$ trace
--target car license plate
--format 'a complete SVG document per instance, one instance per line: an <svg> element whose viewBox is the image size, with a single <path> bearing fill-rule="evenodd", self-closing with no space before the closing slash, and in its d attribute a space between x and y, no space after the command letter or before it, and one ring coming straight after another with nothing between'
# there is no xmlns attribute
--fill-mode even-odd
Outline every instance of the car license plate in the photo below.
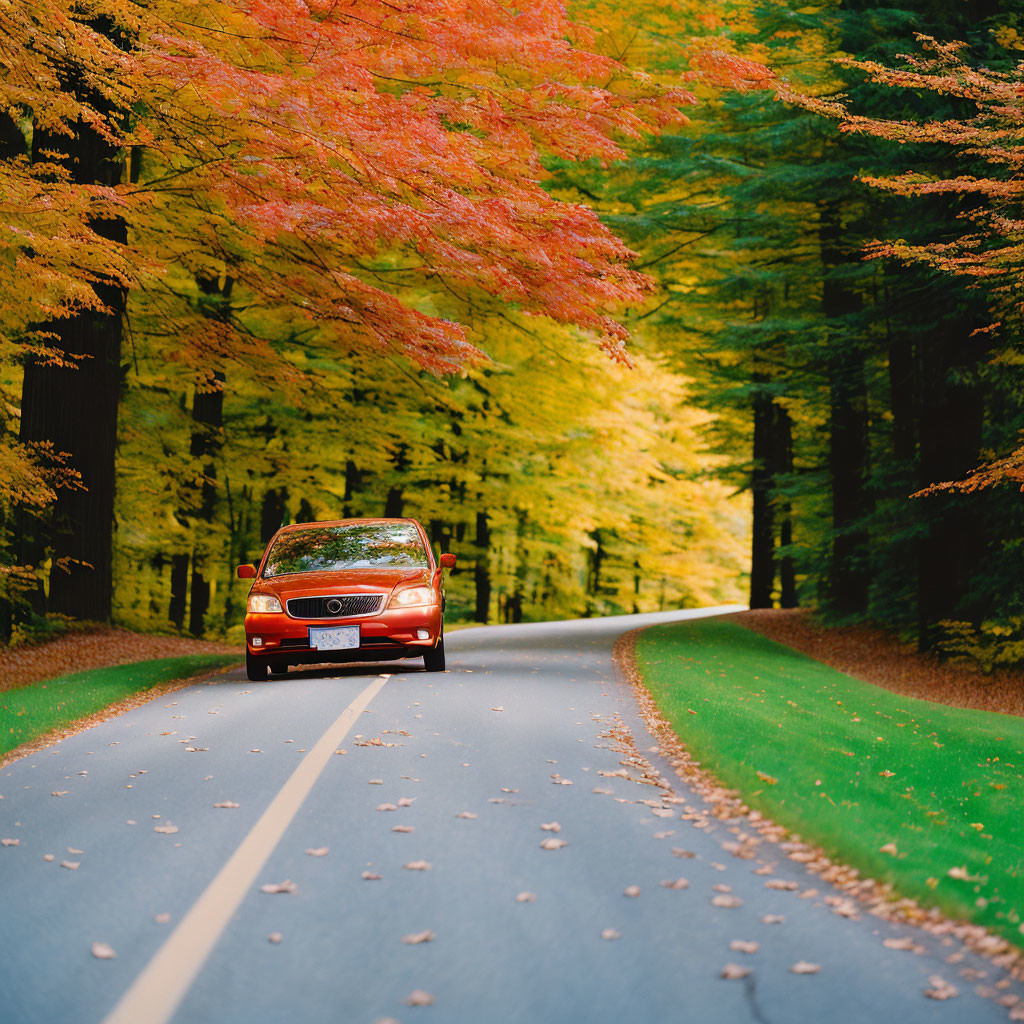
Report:
<svg viewBox="0 0 1024 1024"><path fill-rule="evenodd" d="M324 627L309 627L309 648L320 650L340 650L358 648L360 644L360 627L356 626Z"/></svg>

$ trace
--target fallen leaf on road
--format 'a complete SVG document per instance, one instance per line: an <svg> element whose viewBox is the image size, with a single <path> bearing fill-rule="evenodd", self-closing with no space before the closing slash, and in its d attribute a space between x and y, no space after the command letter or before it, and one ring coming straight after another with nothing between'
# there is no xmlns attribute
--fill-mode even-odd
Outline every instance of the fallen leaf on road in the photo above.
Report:
<svg viewBox="0 0 1024 1024"><path fill-rule="evenodd" d="M402 936L401 941L403 944L412 945L427 943L433 940L435 936L431 930L426 930L422 932L409 934Z"/></svg>
<svg viewBox="0 0 1024 1024"><path fill-rule="evenodd" d="M297 884L287 879L280 883L268 883L264 884L259 887L260 891L267 894L281 894L279 893L291 894L296 892L298 888Z"/></svg>
<svg viewBox="0 0 1024 1024"><path fill-rule="evenodd" d="M730 943L730 950L747 954L753 954L757 952L760 944L756 941L738 940L732 940Z"/></svg>
<svg viewBox="0 0 1024 1024"><path fill-rule="evenodd" d="M666 839L674 835L674 831L662 831L660 832L654 833L654 838L660 840Z"/></svg>
<svg viewBox="0 0 1024 1024"><path fill-rule="evenodd" d="M417 860L406 863L403 867L407 870L426 871L431 869L432 865L431 863L424 860Z"/></svg>
<svg viewBox="0 0 1024 1024"><path fill-rule="evenodd" d="M154 831L158 833L167 834L174 834L179 831L178 827L171 824L162 825L154 826Z"/></svg>
<svg viewBox="0 0 1024 1024"><path fill-rule="evenodd" d="M730 894L720 894L713 897L711 901L712 905L724 908L735 908L742 905L742 900L734 895Z"/></svg>
<svg viewBox="0 0 1024 1024"><path fill-rule="evenodd" d="M736 980L744 978L751 974L751 968L732 963L727 963L723 968L721 972L721 977L730 980Z"/></svg>
<svg viewBox="0 0 1024 1024"><path fill-rule="evenodd" d="M820 965L804 961L799 961L791 966L790 972L798 975L815 974L820 971Z"/></svg>
<svg viewBox="0 0 1024 1024"><path fill-rule="evenodd" d="M518 794L519 791L518 788L501 787L501 792L509 794Z"/></svg>
<svg viewBox="0 0 1024 1024"><path fill-rule="evenodd" d="M108 944L101 942L93 942L91 946L91 951L93 956L98 959L112 959L116 957L115 951Z"/></svg>
<svg viewBox="0 0 1024 1024"><path fill-rule="evenodd" d="M674 880L664 880L660 882L660 886L674 890L681 890L689 887L689 881L685 878L679 878Z"/></svg>
<svg viewBox="0 0 1024 1024"><path fill-rule="evenodd" d="M497 707L492 707L491 710L495 712L503 712L505 707L501 706L495 706Z"/></svg>
<svg viewBox="0 0 1024 1024"><path fill-rule="evenodd" d="M48 862L52 862L56 857L52 854L44 854L43 857L44 861Z"/></svg>
<svg viewBox="0 0 1024 1024"><path fill-rule="evenodd" d="M728 893L732 891L732 887L729 885L719 883L713 885L712 888L713 891L723 893Z"/></svg>
<svg viewBox="0 0 1024 1024"><path fill-rule="evenodd" d="M367 784L374 785L383 785L383 780L379 779L370 779Z"/></svg>
<svg viewBox="0 0 1024 1024"><path fill-rule="evenodd" d="M61 860L61 866L70 870L77 870L81 863L77 861Z"/></svg>
<svg viewBox="0 0 1024 1024"><path fill-rule="evenodd" d="M819 895L819 891L814 888L810 888L799 893L798 898L801 899L811 899L815 898Z"/></svg>
<svg viewBox="0 0 1024 1024"><path fill-rule="evenodd" d="M376 810L380 812L386 812L395 811L399 808L396 804L390 803L383 803L377 806Z"/></svg>
<svg viewBox="0 0 1024 1024"><path fill-rule="evenodd" d="M170 914L166 912L162 912L164 913L159 913L154 916L154 922L160 924L164 924L169 923L170 919Z"/></svg>
<svg viewBox="0 0 1024 1024"><path fill-rule="evenodd" d="M557 838L546 838L540 843L540 847L545 850L552 851L558 850L567 845L567 841Z"/></svg>
<svg viewBox="0 0 1024 1024"><path fill-rule="evenodd" d="M414 832L414 827L410 826L402 825L392 827L393 832L406 834Z"/></svg>
<svg viewBox="0 0 1024 1024"><path fill-rule="evenodd" d="M526 891L517 894L515 898L518 903L534 903L536 898L534 893Z"/></svg>
<svg viewBox="0 0 1024 1024"><path fill-rule="evenodd" d="M476 813L465 811L460 811L455 816L460 819L470 820L474 820L478 817Z"/></svg>
<svg viewBox="0 0 1024 1024"><path fill-rule="evenodd" d="M622 934L613 928L605 928L601 934L601 938L606 941L616 940L620 938Z"/></svg>
<svg viewBox="0 0 1024 1024"><path fill-rule="evenodd" d="M574 784L570 779L563 778L556 774L557 775L552 776L552 780L553 784L557 785L566 786L570 786Z"/></svg>
<svg viewBox="0 0 1024 1024"><path fill-rule="evenodd" d="M20 845L20 839L16 838L4 838L0 840L0 844L4 847L12 847Z"/></svg>
<svg viewBox="0 0 1024 1024"><path fill-rule="evenodd" d="M761 917L761 922L766 925L779 924L785 923L785 916L776 914L766 914Z"/></svg>
<svg viewBox="0 0 1024 1024"><path fill-rule="evenodd" d="M249 752L255 753L259 753L262 752L260 748L251 748Z"/></svg>
<svg viewBox="0 0 1024 1024"><path fill-rule="evenodd" d="M771 879L764 884L767 889L786 891L795 891L798 887L798 883L794 881L790 881L778 879Z"/></svg>
<svg viewBox="0 0 1024 1024"><path fill-rule="evenodd" d="M641 887L634 885L629 885L624 890L624 896L631 898L638 898L641 894Z"/></svg>
<svg viewBox="0 0 1024 1024"><path fill-rule="evenodd" d="M364 880L381 880L382 876L378 874L368 871L363 871L360 877Z"/></svg>
<svg viewBox="0 0 1024 1024"><path fill-rule="evenodd" d="M57 797L61 797L67 794L68 791L52 791L50 795Z"/></svg>
<svg viewBox="0 0 1024 1024"><path fill-rule="evenodd" d="M305 850L305 854L315 857L322 857L327 855L329 851L329 847L322 847L320 848L309 848Z"/></svg>
<svg viewBox="0 0 1024 1024"><path fill-rule="evenodd" d="M593 793L601 795L612 795L613 791L609 789L600 787L595 787L592 791Z"/></svg>
<svg viewBox="0 0 1024 1024"><path fill-rule="evenodd" d="M219 802L213 804L214 808L237 808L240 806L237 802L227 801Z"/></svg>
<svg viewBox="0 0 1024 1024"><path fill-rule="evenodd" d="M428 1006L433 1005L435 1001L435 997L427 991L416 989L402 1001L409 1006Z"/></svg>
<svg viewBox="0 0 1024 1024"><path fill-rule="evenodd" d="M940 976L936 974L929 977L929 983L930 987L925 990L925 995L929 998L937 1000L944 1000L956 997L959 993L957 988Z"/></svg>
<svg viewBox="0 0 1024 1024"><path fill-rule="evenodd" d="M614 777L629 778L629 773L624 767L613 771L603 770L598 771L598 775L605 777Z"/></svg>
<svg viewBox="0 0 1024 1024"><path fill-rule="evenodd" d="M696 855L694 852L680 848L672 848L671 852L675 857L685 859L693 859Z"/></svg>
<svg viewBox="0 0 1024 1024"><path fill-rule="evenodd" d="M915 942L913 938L909 936L896 938L887 938L883 940L883 944L886 948L910 951L921 954L928 952L925 947Z"/></svg>
<svg viewBox="0 0 1024 1024"><path fill-rule="evenodd" d="M275 944L279 944L283 938L283 934L279 932L271 932L267 937L269 943Z"/></svg>
<svg viewBox="0 0 1024 1024"><path fill-rule="evenodd" d="M551 822L549 823L542 823L540 826L542 830L550 832L557 833L561 831L561 825L557 822Z"/></svg>
<svg viewBox="0 0 1024 1024"><path fill-rule="evenodd" d="M412 806L416 798L401 797L398 801L398 807L408 807Z"/></svg>

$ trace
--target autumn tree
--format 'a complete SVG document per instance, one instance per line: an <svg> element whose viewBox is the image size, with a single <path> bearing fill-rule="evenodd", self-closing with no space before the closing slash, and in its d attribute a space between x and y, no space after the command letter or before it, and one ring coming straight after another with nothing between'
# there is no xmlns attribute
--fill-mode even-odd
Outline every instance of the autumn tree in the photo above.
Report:
<svg viewBox="0 0 1024 1024"><path fill-rule="evenodd" d="M586 37L554 2L536 3L523 10L495 0L416 0L396 7L371 4L101 3L83 9L63 0L37 0L2 12L6 39L0 82L10 118L2 169L8 203L9 293L32 297L12 320L9 342L23 353L20 437L24 445L47 445L67 455L82 477L80 489L58 492L49 531L33 534L24 553L36 570L50 559L49 608L96 619L109 615L110 540L115 433L124 353L121 332L126 308L137 330L165 339L168 354L207 380L240 365L259 366L267 377L291 372L253 326L256 311L349 348L396 352L436 372L456 371L478 356L457 321L431 316L395 295L381 276L400 269L435 285L487 293L526 312L581 326L620 359L626 331L611 317L616 307L644 295L650 282L628 266L630 252L583 206L557 202L541 186L544 155L610 161L622 156L620 141L679 122L688 93L652 82L607 57L586 52ZM223 286L229 276L235 284L231 304L215 324L194 302L197 279Z"/></svg>

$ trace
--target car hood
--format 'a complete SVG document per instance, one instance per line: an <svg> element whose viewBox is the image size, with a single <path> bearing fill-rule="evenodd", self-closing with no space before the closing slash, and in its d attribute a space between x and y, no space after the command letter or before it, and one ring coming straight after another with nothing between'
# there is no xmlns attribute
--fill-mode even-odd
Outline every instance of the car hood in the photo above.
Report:
<svg viewBox="0 0 1024 1024"><path fill-rule="evenodd" d="M390 593L396 586L418 583L429 585L431 581L429 570L416 568L392 569L361 569L334 571L321 571L283 575L259 580L259 590L269 591L290 599L300 597L342 593Z"/></svg>

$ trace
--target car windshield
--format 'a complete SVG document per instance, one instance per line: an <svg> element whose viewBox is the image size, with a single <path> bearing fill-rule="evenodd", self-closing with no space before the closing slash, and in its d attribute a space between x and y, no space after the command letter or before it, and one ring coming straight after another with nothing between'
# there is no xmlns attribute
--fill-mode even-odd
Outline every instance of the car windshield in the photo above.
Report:
<svg viewBox="0 0 1024 1024"><path fill-rule="evenodd" d="M315 527L284 533L275 542L266 561L264 576L269 577L302 572L403 567L425 569L428 565L427 555L418 530L411 523L391 523L381 522Z"/></svg>

